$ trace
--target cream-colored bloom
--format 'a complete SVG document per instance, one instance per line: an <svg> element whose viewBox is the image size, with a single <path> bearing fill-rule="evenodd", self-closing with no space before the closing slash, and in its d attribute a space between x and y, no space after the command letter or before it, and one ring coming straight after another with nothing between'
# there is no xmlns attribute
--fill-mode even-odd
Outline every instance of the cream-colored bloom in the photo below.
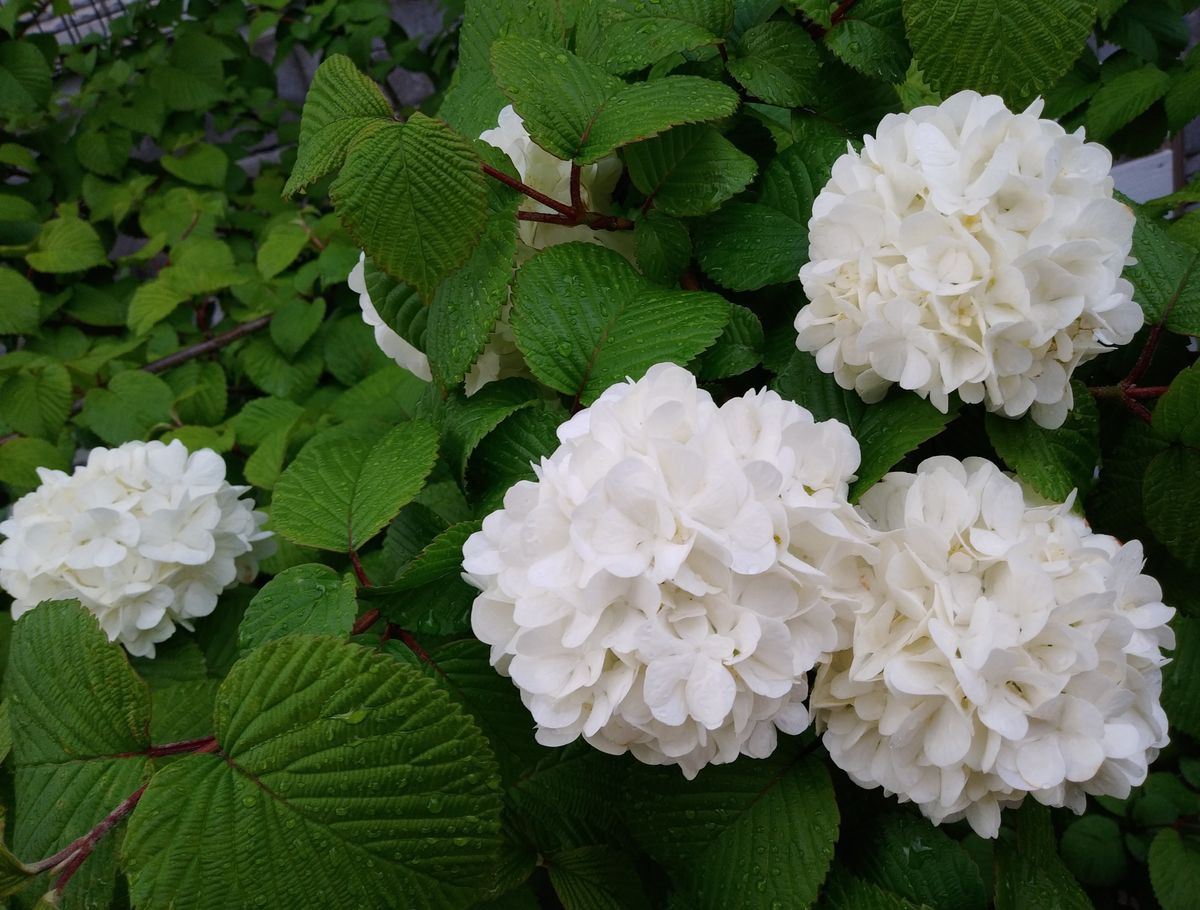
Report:
<svg viewBox="0 0 1200 910"><path fill-rule="evenodd" d="M250 582L258 572L258 560L275 551L271 533L261 529L266 516L239 496L250 488L226 483L224 459L206 448L190 454L177 439L168 445L158 442L130 442L113 449L93 448L86 463L71 474L39 467L41 486L14 503L11 517L0 524L0 584L13 598L14 619L46 600L75 598L96 615L109 640L120 641L132 655L154 657L155 644L169 638L178 624L191 629L191 620L211 614L222 591L238 581Z"/></svg>
<svg viewBox="0 0 1200 910"><path fill-rule="evenodd" d="M1141 573L1141 545L1093 533L1069 506L1046 503L986 460L939 457L922 462L915 474L891 473L863 496L860 507L878 531L879 559L854 624L851 645L818 669L811 705L833 760L861 785L881 788L915 804L936 823L965 817L981 836L996 836L1002 807L1019 805L1028 794L1043 804L1084 810L1085 793L1123 798L1146 778L1148 765L1167 742L1167 720L1160 706L1162 651L1174 642L1159 584Z"/></svg>
<svg viewBox="0 0 1200 910"><path fill-rule="evenodd" d="M401 336L382 319L367 289L365 252L348 277L349 288L358 294L363 321L373 329L376 343L383 352L400 366L427 382L432 380L431 368L427 355ZM507 320L509 306L506 305L485 347L465 377L465 394L470 396L487 383L512 376L528 376L528 370L523 357L516 346L515 337Z"/></svg>
<svg viewBox="0 0 1200 910"><path fill-rule="evenodd" d="M510 105L500 112L498 126L481 134L480 139L505 153L513 163L522 181L533 188L565 203L570 201L570 162L556 158L533 143L525 129L521 118ZM370 297L365 279L365 257L364 253L347 280L351 290L358 294L363 320L373 329L377 345L396 363L422 380L431 381L432 373L427 355L385 323ZM507 318L512 305L506 303L484 348L465 378L465 394L470 396L487 383L509 377L530 375ZM611 246L629 258L633 257L631 232L598 231L584 226L569 227L522 220L519 224L518 262L547 247L571 241L580 241ZM581 170L581 194L589 210L604 212L609 208L613 189L622 172L622 163L614 156L609 156ZM523 196L522 210L548 212L552 210Z"/></svg>
<svg viewBox="0 0 1200 910"><path fill-rule="evenodd" d="M537 723L539 742L559 746L580 737L611 754L629 751L646 763L677 763L689 778L707 764L733 761L740 753L763 758L775 748L777 730L796 734L809 723L806 675L820 658L840 646L840 619L861 592L867 529L847 501L847 486L859 462L858 447L846 427L834 421L815 423L808 411L770 391L752 392L718 407L686 369L659 363L642 380L616 385L558 429L561 446L536 468L538 480L518 483L464 546L464 577L483 592L475 601L471 620L476 636L492 646L492 663L515 682Z"/></svg>
<svg viewBox="0 0 1200 910"><path fill-rule="evenodd" d="M820 368L869 401L878 400L893 383L916 391L945 412L951 393L1012 418L1030 411L1038 424L1059 427L1073 403L1069 377L1078 365L1132 338L1144 320L1129 283L1120 277L1130 251L1134 217L1114 196L1107 149L1040 117L1040 100L1018 115L1009 111L999 97L964 91L937 105L885 117L860 153L849 151L835 162L830 180L816 199L810 224L810 259L799 274L810 303L796 316L799 349L815 353Z"/></svg>
<svg viewBox="0 0 1200 910"><path fill-rule="evenodd" d="M481 133L480 139L505 153L512 162L523 183L554 199L569 204L571 162L557 158L534 143L526 130L519 114L509 105L500 112L497 127ZM565 242L579 241L611 246L627 256L631 254L628 232L599 231L583 226L572 227L522 220L519 225L520 239L525 248L519 255L523 259L535 251ZM582 168L580 184L583 201L588 210L605 213L610 209L612 192L624 168L616 156L611 155ZM553 210L527 197L522 197L521 210L549 213Z"/></svg>

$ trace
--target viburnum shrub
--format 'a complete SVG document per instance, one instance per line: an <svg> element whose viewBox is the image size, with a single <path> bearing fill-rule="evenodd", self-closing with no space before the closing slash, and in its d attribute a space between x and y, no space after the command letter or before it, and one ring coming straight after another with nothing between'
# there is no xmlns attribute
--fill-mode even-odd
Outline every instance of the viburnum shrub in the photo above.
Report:
<svg viewBox="0 0 1200 910"><path fill-rule="evenodd" d="M1200 66L1179 0L799 0L471 0L462 15L452 78L417 109L400 105L390 67L441 72L449 38L399 41L381 3L264 4L247 28L241 2L161 10L124 87L120 35L63 53L28 32L27 2L0 17L0 164L9 169L0 188L0 479L13 503L0 527L0 584L13 600L0 634L5 668L0 736L10 846L0 851L0 890L19 908L716 908L852 910L1194 906L1200 864L1200 472L1200 185L1139 205L1113 190L1112 155L1149 151L1200 114ZM247 48L273 28L284 44L322 51L298 125L277 114L280 163L249 179L242 164L266 63Z"/></svg>

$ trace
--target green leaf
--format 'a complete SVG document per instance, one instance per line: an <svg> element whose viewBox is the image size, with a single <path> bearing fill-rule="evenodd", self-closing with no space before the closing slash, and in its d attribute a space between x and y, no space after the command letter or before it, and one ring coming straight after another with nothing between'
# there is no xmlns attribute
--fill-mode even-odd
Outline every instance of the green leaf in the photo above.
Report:
<svg viewBox="0 0 1200 910"><path fill-rule="evenodd" d="M483 438L514 412L538 403L538 391L535 385L523 379L505 379L485 386L469 398L456 393L447 398L443 427L444 453L451 469L460 480L464 479L468 460Z"/></svg>
<svg viewBox="0 0 1200 910"><path fill-rule="evenodd" d="M748 186L758 170L753 159L740 151L714 128L707 125L686 125L671 129L655 138L628 146L624 154L631 178L638 189L653 200L654 207L670 215L693 216L711 212Z"/></svg>
<svg viewBox="0 0 1200 910"><path fill-rule="evenodd" d="M1002 95L1010 105L1019 107L1050 86L1063 75L1079 55L1095 21L1095 0L1060 0L1054 3L1028 0L902 0L908 37L919 67L931 85L946 96L963 88Z"/></svg>
<svg viewBox="0 0 1200 910"><path fill-rule="evenodd" d="M422 422L401 424L380 438L344 433L320 436L304 448L276 483L271 515L272 525L277 532L300 545L342 552L356 550L372 538L420 491L437 458L437 433Z"/></svg>
<svg viewBox="0 0 1200 910"><path fill-rule="evenodd" d="M639 267L645 277L654 282L670 286L677 284L692 258L691 238L684 222L656 211L652 210L636 221L634 233L635 252Z"/></svg>
<svg viewBox="0 0 1200 910"><path fill-rule="evenodd" d="M1174 240L1154 221L1139 217L1135 224L1131 254L1139 261L1127 270L1126 275L1135 287L1135 300L1141 305L1148 323L1155 323L1165 318L1167 328L1174 332L1189 334L1200 332L1200 252Z"/></svg>
<svg viewBox="0 0 1200 910"><path fill-rule="evenodd" d="M765 103L788 107L811 104L815 98L816 83L820 75L821 60L816 46L811 37L797 23L786 21L770 21L750 28L740 38L736 53L727 64L728 72L751 94Z"/></svg>
<svg viewBox="0 0 1200 910"><path fill-rule="evenodd" d="M549 754L550 750L537 744L534 738L534 725L515 685L508 679L498 675L489 660L489 647L471 638L449 643L433 650L431 656L439 671L433 675L473 717L492 744L503 780L510 783Z"/></svg>
<svg viewBox="0 0 1200 910"><path fill-rule="evenodd" d="M64 425L70 413L73 397L71 380L65 367L57 363L48 364L16 372L0 385L0 419L25 436L35 436L53 440Z"/></svg>
<svg viewBox="0 0 1200 910"><path fill-rule="evenodd" d="M326 308L323 299L307 301L302 298L294 298L282 306L275 314L270 323L269 334L276 347L286 356L293 356L300 351L318 329L324 320Z"/></svg>
<svg viewBox="0 0 1200 910"><path fill-rule="evenodd" d="M271 279L290 266L309 243L309 233L302 224L292 221L276 223L267 233L257 251L256 262L259 274L265 279Z"/></svg>
<svg viewBox="0 0 1200 910"><path fill-rule="evenodd" d="M710 278L733 290L753 290L772 284L797 281L800 267L807 261L808 225L814 199L828 179L833 161L846 150L845 139L805 129L801 138L773 159L761 175L758 203L732 202L698 224L695 236L697 260Z"/></svg>
<svg viewBox="0 0 1200 910"><path fill-rule="evenodd" d="M553 155L582 164L594 163L622 146L651 137L675 125L708 121L731 115L739 105L736 93L724 85L695 76L674 76L628 85L575 55L545 42L515 37L503 37L492 46L492 63L500 86L510 98L534 141Z"/></svg>
<svg viewBox="0 0 1200 910"><path fill-rule="evenodd" d="M636 0L610 0L606 2L583 5L577 40L582 56L599 64L612 73L619 75L639 70L673 53L692 50L719 43L732 24L733 3L728 0L662 0L649 4Z"/></svg>
<svg viewBox="0 0 1200 910"><path fill-rule="evenodd" d="M370 131L391 120L394 115L390 105L376 84L360 72L349 58L340 54L331 54L318 67L305 99L301 122L299 147L296 162L283 191L284 197L290 197L325 175L341 168L349 150Z"/></svg>
<svg viewBox="0 0 1200 910"><path fill-rule="evenodd" d="M914 903L935 910L985 910L989 902L979 871L966 851L955 841L925 819L899 812L892 812L884 816L873 828L870 843L855 862L855 870L869 881Z"/></svg>
<svg viewBox="0 0 1200 910"><path fill-rule="evenodd" d="M1156 433L1165 439L1200 449L1200 365L1194 365L1177 374L1164 394L1154 407L1152 425Z"/></svg>
<svg viewBox="0 0 1200 910"><path fill-rule="evenodd" d="M24 257L35 271L54 274L74 273L109 263L98 234L90 224L75 216L64 215L45 223L38 237L35 250Z"/></svg>
<svg viewBox="0 0 1200 910"><path fill-rule="evenodd" d="M379 266L393 276L416 287L426 299L449 273L464 264L482 233L488 213L488 199L478 156L470 143L441 122L415 112L405 124L388 123L352 146L339 176L331 186L330 195L349 234Z"/></svg>
<svg viewBox="0 0 1200 910"><path fill-rule="evenodd" d="M176 111L201 111L220 102L224 91L223 61L228 59L234 54L227 46L217 39L198 31L187 31L175 38L168 55L167 63L151 68L147 76L149 84L154 93L160 96L168 109Z"/></svg>
<svg viewBox="0 0 1200 910"><path fill-rule="evenodd" d="M467 538L480 528L481 521L475 520L453 524L440 533L403 568L394 582L389 585L363 589L362 596L378 605L389 621L417 633L443 636L470 633L470 608L478 592L462 579L462 549Z"/></svg>
<svg viewBox="0 0 1200 910"><path fill-rule="evenodd" d="M721 285L735 291L757 290L768 285L797 281L800 268L807 259L807 227L784 213L761 203L732 202L697 224L695 231L696 258L706 274Z"/></svg>
<svg viewBox="0 0 1200 910"><path fill-rule="evenodd" d="M364 280L368 295L384 323L403 338L419 349L424 348L424 338L428 322L429 311L413 287L392 277L369 260L365 264Z"/></svg>
<svg viewBox="0 0 1200 910"><path fill-rule="evenodd" d="M0 267L0 311L0 334L21 334L36 331L40 317L40 296L32 284L16 271L4 267Z"/></svg>
<svg viewBox="0 0 1200 910"><path fill-rule="evenodd" d="M306 564L287 569L277 575L255 594L248 607L238 631L240 649L247 651L274 640L297 633L348 636L356 614L356 586L351 575L342 576L334 570L320 564Z"/></svg>
<svg viewBox="0 0 1200 910"><path fill-rule="evenodd" d="M1086 123L1088 138L1097 141L1104 141L1122 127L1127 125L1165 95L1170 85L1170 78L1163 71L1152 65L1148 65L1143 68L1124 73L1103 84L1092 98L1087 110Z"/></svg>
<svg viewBox="0 0 1200 910"><path fill-rule="evenodd" d="M149 760L142 754L149 747L150 699L148 689L130 667L121 647L110 644L93 616L74 601L48 601L35 608L16 622L5 682L10 700L17 813L12 847L18 855L42 858L56 852L94 827L143 782ZM116 837L102 839L71 883L71 891L105 907L111 899L116 871Z"/></svg>
<svg viewBox="0 0 1200 910"><path fill-rule="evenodd" d="M995 910L1044 910L1049 907L1058 910L1093 910L1093 905L1058 856L1049 809L1031 799L1026 799L1017 813L1017 844L1001 841L997 842L995 877L996 887Z"/></svg>
<svg viewBox="0 0 1200 910"><path fill-rule="evenodd" d="M41 482L36 468L42 467L52 470L70 471L70 461L52 444L42 439L16 438L0 446L0 482L8 485L19 491L29 490L38 486Z"/></svg>
<svg viewBox="0 0 1200 910"><path fill-rule="evenodd" d="M232 249L224 241L206 237L192 237L176 246L172 251L172 264L162 269L154 279L138 286L130 301L126 322L138 334L145 334L159 322L171 315L180 304L194 297L211 293L245 281L248 276L235 263Z"/></svg>
<svg viewBox="0 0 1200 910"><path fill-rule="evenodd" d="M282 351L267 337L258 336L249 339L239 351L239 360L247 375L258 388L267 393L282 398L302 399L311 393L322 373L324 366L320 344L305 345L297 354L289 356Z"/></svg>
<svg viewBox="0 0 1200 910"><path fill-rule="evenodd" d="M1086 885L1103 888L1115 888L1125 876L1127 864L1122 832L1116 821L1109 817L1101 815L1087 815L1070 823L1063 834L1060 846L1063 860L1075 876Z"/></svg>
<svg viewBox="0 0 1200 910"><path fill-rule="evenodd" d="M714 345L701 355L697 374L701 380L710 381L741 375L761 363L765 339L761 323L753 311L738 305L731 305L731 319Z"/></svg>
<svg viewBox="0 0 1200 910"><path fill-rule="evenodd" d="M209 676L203 654L195 641L176 634L167 641L157 645L155 658L138 658L131 661L141 677L149 686L151 695L151 739L158 743L179 742L211 735L213 708L219 681ZM219 608L223 613L227 606L223 604Z"/></svg>
<svg viewBox="0 0 1200 910"><path fill-rule="evenodd" d="M137 334L144 334L172 313L181 304L189 299L191 295L172 285L166 278L159 278L139 285L130 301L126 317L127 324Z"/></svg>
<svg viewBox="0 0 1200 910"><path fill-rule="evenodd" d="M1169 131L1174 132L1182 129L1200 114L1200 67L1194 67L1172 77L1170 86L1165 96L1165 104Z"/></svg>
<svg viewBox="0 0 1200 910"><path fill-rule="evenodd" d="M842 389L831 375L820 370L812 354L793 349L787 364L777 377L773 387L784 397L797 402L811 412L817 421L833 419L840 421L853 429L862 418L867 406L855 392Z"/></svg>
<svg viewBox="0 0 1200 910"><path fill-rule="evenodd" d="M7 897L19 892L37 874L36 870L23 863L4 845L0 843L0 897ZM7 703L3 703L0 708L6 710Z"/></svg>
<svg viewBox="0 0 1200 910"><path fill-rule="evenodd" d="M848 874L836 866L832 871L822 891L822 898L818 905L819 910L917 910L917 906L898 895L887 891L877 885Z"/></svg>
<svg viewBox="0 0 1200 910"><path fill-rule="evenodd" d="M1176 558L1192 569L1200 568L1200 489L1193 480L1200 475L1200 450L1175 445L1153 458L1147 469L1143 483L1144 508L1146 520L1154 534Z"/></svg>
<svg viewBox="0 0 1200 910"><path fill-rule="evenodd" d="M188 148L182 156L164 155L159 161L164 170L180 179L193 184L221 189L225 186L229 163L229 159L225 152L213 145L206 143L196 143Z"/></svg>
<svg viewBox="0 0 1200 910"><path fill-rule="evenodd" d="M23 41L0 42L0 117L8 118L15 115L35 112L47 104L52 90L52 71L44 56L33 43Z"/></svg>
<svg viewBox="0 0 1200 910"><path fill-rule="evenodd" d="M507 490L521 480L531 480L535 477L532 465L555 450L559 443L556 430L565 416L559 417L546 408L531 408L516 412L482 440L472 456L468 468L468 487L480 501L480 514L499 508Z"/></svg>
<svg viewBox="0 0 1200 910"><path fill-rule="evenodd" d="M940 433L958 414L954 409L944 414L928 401L906 392L866 408L862 417L852 429L860 445L862 456L857 479L851 487L850 496L854 501L890 470L907 454L924 442Z"/></svg>
<svg viewBox="0 0 1200 910"><path fill-rule="evenodd" d="M227 409L229 388L225 372L219 363L211 361L190 361L166 374L166 379L175 394L175 410L183 423L212 426L222 421Z"/></svg>
<svg viewBox="0 0 1200 910"><path fill-rule="evenodd" d="M487 184L488 214L483 234L464 265L447 276L439 286L429 307L425 346L433 377L441 386L450 387L462 381L487 343L508 300L517 252L517 212L522 196L498 181L490 179ZM505 154L483 143L477 143L476 148L489 164L515 177L516 173Z"/></svg>
<svg viewBox="0 0 1200 910"><path fill-rule="evenodd" d="M826 46L844 62L865 75L892 83L904 82L912 54L906 42L901 0L857 0L836 26L828 31L825 37Z"/></svg>
<svg viewBox="0 0 1200 910"><path fill-rule="evenodd" d="M1176 635L1176 645L1172 660L1163 671L1163 685L1162 704L1167 713L1172 729L1181 731L1194 738L1200 738L1200 620L1177 613L1171 623Z"/></svg>
<svg viewBox="0 0 1200 910"><path fill-rule="evenodd" d="M1056 502L1064 502L1073 490L1084 496L1092 484L1095 469L1100 457L1099 414L1095 401L1083 385L1077 382L1073 384L1074 406L1063 426L1054 430L1041 427L1028 416L1015 420L991 413L985 417L988 438L1008 467L1046 499Z"/></svg>
<svg viewBox="0 0 1200 910"><path fill-rule="evenodd" d="M648 910L650 905L641 884L632 857L611 847L603 846L586 846L554 852L544 859L551 885L565 910Z"/></svg>
<svg viewBox="0 0 1200 910"><path fill-rule="evenodd" d="M262 905L352 910L378 905L385 895L403 895L405 903L423 910L451 910L467 906L487 887L498 843L500 802L491 750L473 723L432 681L385 655L328 638L297 636L263 645L234 666L218 695L214 721L220 755L190 755L177 760L155 776L130 820L124 846L132 902L138 906L171 906L179 910L209 910Z"/></svg>
<svg viewBox="0 0 1200 910"><path fill-rule="evenodd" d="M107 130L91 129L80 133L76 140L75 151L81 165L94 173L112 177L118 176L128 161L132 137L128 131L119 129Z"/></svg>
<svg viewBox="0 0 1200 910"><path fill-rule="evenodd" d="M106 388L91 389L85 397L83 408L78 420L108 444L115 445L131 440L145 438L156 425L170 423L174 395L169 385L160 378L140 370L128 370L115 375Z"/></svg>
<svg viewBox="0 0 1200 910"><path fill-rule="evenodd" d="M765 761L743 761L706 768L694 781L687 781L674 769L629 768L631 834L650 855L667 866L688 897L687 906L703 910L733 907L762 910L776 906L801 909L813 903L831 862L840 820L833 787L823 763L815 757L795 757L783 746Z"/></svg>
<svg viewBox="0 0 1200 910"><path fill-rule="evenodd" d="M1149 867L1154 893L1163 910L1187 910L1195 905L1196 894L1200 892L1200 839L1169 828L1158 832L1150 846Z"/></svg>
<svg viewBox="0 0 1200 910"><path fill-rule="evenodd" d="M518 343L534 375L546 385L577 398L582 404L590 404L609 386L630 377L638 378L653 364L666 361L684 364L715 342L729 318L729 304L717 294L666 290L651 284L636 273L621 254L600 246L572 243L552 247L537 254L518 272L511 322Z"/></svg>
<svg viewBox="0 0 1200 910"><path fill-rule="evenodd" d="M437 113L464 135L477 136L485 130L496 126L498 113L508 102L496 84L491 68L490 53L495 39L506 34L516 34L560 44L564 43L569 25L566 16L574 13L569 7L583 4L564 4L557 0L492 0L483 3L475 2L466 4L458 44L458 62L451 87Z"/></svg>

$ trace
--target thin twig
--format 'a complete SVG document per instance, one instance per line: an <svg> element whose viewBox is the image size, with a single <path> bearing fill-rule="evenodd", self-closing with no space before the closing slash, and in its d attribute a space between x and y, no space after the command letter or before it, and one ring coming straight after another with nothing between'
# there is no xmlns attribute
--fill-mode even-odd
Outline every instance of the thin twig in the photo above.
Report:
<svg viewBox="0 0 1200 910"><path fill-rule="evenodd" d="M235 341L260 330L270 324L273 314L266 314L223 333L149 363L141 368L145 372L156 374L167 370L196 358L220 349ZM73 404L70 410L70 416L77 415L83 409L85 398L80 396ZM11 433L0 437L0 446L21 437L19 433Z"/></svg>

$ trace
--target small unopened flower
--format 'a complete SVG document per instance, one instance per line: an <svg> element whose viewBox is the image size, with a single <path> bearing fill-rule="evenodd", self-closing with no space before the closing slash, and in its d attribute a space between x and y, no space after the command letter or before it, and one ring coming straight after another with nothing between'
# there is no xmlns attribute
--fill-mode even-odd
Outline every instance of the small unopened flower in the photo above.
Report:
<svg viewBox="0 0 1200 910"><path fill-rule="evenodd" d="M154 657L156 644L170 637L178 624L190 629L192 620L212 613L221 592L238 581L250 582L258 572L258 561L275 550L271 534L261 528L266 516L240 495L250 488L226 483L224 459L206 448L190 454L177 439L168 445L158 442L130 442L113 449L93 448L86 463L71 474L39 467L40 487L15 502L11 517L0 524L0 584L12 597L14 619L46 600L75 598L95 614L110 640L121 642L132 655Z"/></svg>
<svg viewBox="0 0 1200 910"><path fill-rule="evenodd" d="M1142 573L1142 545L1095 533L1066 505L1046 503L986 460L939 457L922 462L916 473L890 473L862 497L861 508L878 531L879 557L855 620L849 646L819 668L811 703L833 761L864 787L879 787L917 805L935 823L965 818L982 837L997 835L1002 807L1019 805L1028 795L1044 804L1083 811L1087 793L1123 798L1146 778L1148 765L1167 742L1167 720L1160 706L1162 651L1175 643L1159 585Z"/></svg>
<svg viewBox="0 0 1200 910"><path fill-rule="evenodd" d="M819 660L842 645L842 619L860 593L867 529L847 500L847 486L859 463L859 449L846 427L834 421L815 423L809 412L769 391L752 392L718 407L686 369L659 363L640 380L616 385L558 429L561 446L536 468L537 480L518 483L464 546L464 577L482 591L472 609L475 635L491 646L492 664L513 679L538 725L538 741L562 746L580 736L604 752L631 752L647 764L678 764L689 778L707 764L729 762L741 754L764 758L775 749L777 732L798 733L809 724L806 675Z"/></svg>
<svg viewBox="0 0 1200 910"><path fill-rule="evenodd" d="M1130 342L1144 318L1122 273L1131 248L1134 214L1114 198L1109 151L1040 117L1040 99L1020 114L1009 112L1001 98L963 91L939 105L886 116L860 152L849 151L835 162L831 178L815 201L810 226L810 260L799 273L809 304L796 316L797 347L815 354L819 367L868 401L878 401L894 383L915 391L945 412L952 394L1013 418L1028 412L1042 426L1059 427L1072 405L1071 376L1076 367L1114 346Z"/></svg>

